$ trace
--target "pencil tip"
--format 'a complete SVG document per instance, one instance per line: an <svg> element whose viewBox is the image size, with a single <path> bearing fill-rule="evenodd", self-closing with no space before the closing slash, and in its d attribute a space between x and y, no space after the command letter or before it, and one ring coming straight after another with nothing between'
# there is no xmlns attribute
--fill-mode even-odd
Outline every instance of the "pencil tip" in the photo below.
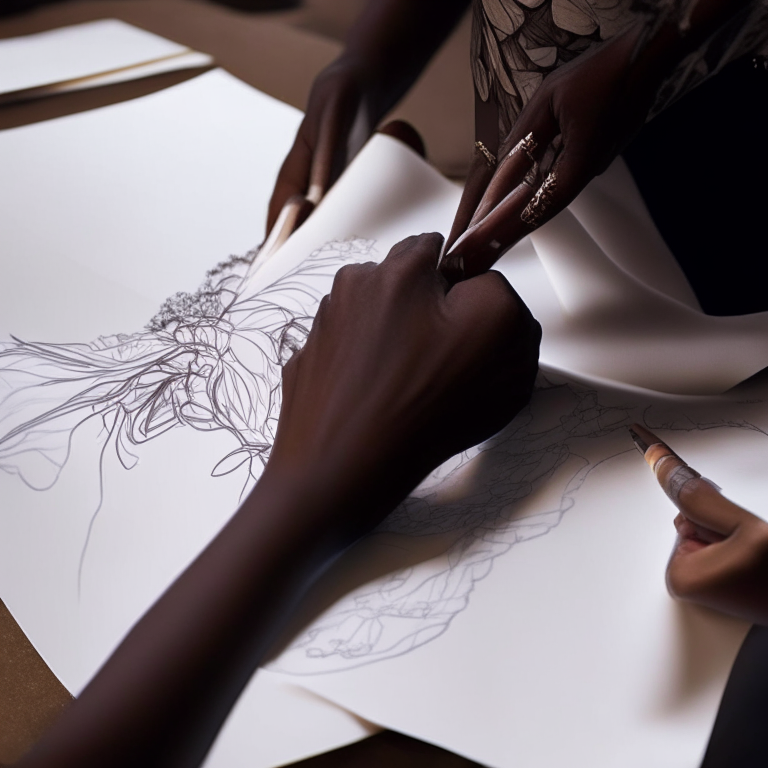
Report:
<svg viewBox="0 0 768 768"><path fill-rule="evenodd" d="M633 427L636 425L631 425L628 429L635 445L638 451L644 456L649 446L635 430Z"/></svg>

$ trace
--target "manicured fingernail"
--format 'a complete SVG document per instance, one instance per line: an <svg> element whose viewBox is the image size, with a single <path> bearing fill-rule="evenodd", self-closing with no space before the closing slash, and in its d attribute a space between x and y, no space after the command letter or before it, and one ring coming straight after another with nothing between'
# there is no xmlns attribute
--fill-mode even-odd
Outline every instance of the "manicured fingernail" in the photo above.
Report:
<svg viewBox="0 0 768 768"><path fill-rule="evenodd" d="M520 140L510 152L509 156L522 152L526 154L531 163L535 163L535 161L532 154L538 146L538 143L534 140L532 131L527 136Z"/></svg>
<svg viewBox="0 0 768 768"><path fill-rule="evenodd" d="M475 150L481 154L485 160L486 164L489 168L495 167L497 163L497 159L495 155L491 153L482 141L476 141L474 145Z"/></svg>
<svg viewBox="0 0 768 768"><path fill-rule="evenodd" d="M323 196L323 189L321 185L313 182L310 186L306 195L307 200L315 205L319 203Z"/></svg>
<svg viewBox="0 0 768 768"><path fill-rule="evenodd" d="M459 245L467 239L469 235L475 231L477 227L481 222L477 223L469 228L458 238L445 255L447 257L451 255L455 251Z"/></svg>
<svg viewBox="0 0 768 768"><path fill-rule="evenodd" d="M450 282L454 283L463 280L465 272L463 256L454 256L452 257L447 257L440 263L440 270Z"/></svg>
<svg viewBox="0 0 768 768"><path fill-rule="evenodd" d="M544 215L547 209L551 206L553 195L557 187L557 180L555 172L550 172L536 193L534 197L521 214L521 220L525 223L532 227L537 227Z"/></svg>

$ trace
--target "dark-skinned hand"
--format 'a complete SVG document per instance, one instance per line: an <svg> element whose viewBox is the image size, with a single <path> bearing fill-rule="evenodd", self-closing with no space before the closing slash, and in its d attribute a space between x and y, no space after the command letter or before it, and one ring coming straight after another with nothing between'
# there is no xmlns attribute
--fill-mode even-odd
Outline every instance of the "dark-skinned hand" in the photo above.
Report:
<svg viewBox="0 0 768 768"><path fill-rule="evenodd" d="M324 479L343 475L346 483L376 501L368 519L342 521L346 525L371 525L444 460L501 430L529 398L537 368L540 327L504 277L495 271L451 286L436 269L443 237L432 234L408 238L395 246L382 264L349 265L338 272L330 295L322 301L307 345L290 360L284 371L284 400L273 451L266 471L312 478L313 484L327 484Z"/></svg>
<svg viewBox="0 0 768 768"><path fill-rule="evenodd" d="M602 173L642 127L654 102L660 80L655 69L648 71L633 56L641 29L635 27L577 58L548 75L524 109L499 150L499 163L492 175L481 157L475 160L447 244L449 252L442 267L449 274L472 276L489 269L506 249L563 210L596 174ZM535 148L526 152L526 137L535 141Z"/></svg>
<svg viewBox="0 0 768 768"><path fill-rule="evenodd" d="M673 596L727 613L754 623L768 625L768 523L724 497L704 479L692 479L681 488L678 501L679 513L674 521L678 537L667 571L667 586Z"/></svg>

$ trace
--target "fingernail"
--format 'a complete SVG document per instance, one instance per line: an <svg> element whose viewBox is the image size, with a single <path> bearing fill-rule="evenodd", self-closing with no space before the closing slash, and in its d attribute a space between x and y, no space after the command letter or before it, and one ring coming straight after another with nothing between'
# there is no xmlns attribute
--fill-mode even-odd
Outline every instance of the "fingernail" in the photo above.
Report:
<svg viewBox="0 0 768 768"><path fill-rule="evenodd" d="M497 163L497 159L495 155L491 153L482 141L476 141L474 145L476 151L480 153L483 156L488 167L491 168L495 167Z"/></svg>
<svg viewBox="0 0 768 768"><path fill-rule="evenodd" d="M454 243L444 256L449 257L457 248L461 243L465 241L470 234L473 233L482 221L481 221L467 229Z"/></svg>
<svg viewBox="0 0 768 768"><path fill-rule="evenodd" d="M552 202L553 194L557 187L557 180L555 172L551 172L546 178L531 201L521 214L521 220L525 223L532 227L537 227Z"/></svg>
<svg viewBox="0 0 768 768"><path fill-rule="evenodd" d="M447 279L452 283L459 282L464 279L465 273L464 260L463 256L454 256L452 257L447 257L440 263L440 270Z"/></svg>
<svg viewBox="0 0 768 768"><path fill-rule="evenodd" d="M319 203L323 196L323 189L321 185L313 182L310 186L306 195L306 199L314 205L320 204Z"/></svg>
<svg viewBox="0 0 768 768"><path fill-rule="evenodd" d="M526 154L531 163L535 163L535 161L532 154L538 146L538 143L534 140L532 131L527 136L520 140L510 152L509 156L522 152Z"/></svg>

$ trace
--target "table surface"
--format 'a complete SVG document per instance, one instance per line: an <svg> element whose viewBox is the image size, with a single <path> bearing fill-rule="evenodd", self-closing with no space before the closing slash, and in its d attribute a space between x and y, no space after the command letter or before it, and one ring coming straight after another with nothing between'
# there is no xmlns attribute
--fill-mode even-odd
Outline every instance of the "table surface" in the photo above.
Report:
<svg viewBox="0 0 768 768"><path fill-rule="evenodd" d="M20 15L0 19L0 38L14 37L100 18L118 18L213 56L217 64L249 84L298 108L304 107L314 75L338 55L346 29L365 0L306 0L301 8L283 12L245 13L201 0L76 0L42 7ZM466 170L472 147L472 89L468 63L468 23L466 19L394 115L411 121L424 135L431 161L446 174L460 178ZM0 601L0 764L11 764L25 752L72 699L33 648L4 605ZM468 768L476 764L445 751L392 732L384 732L354 745L299 763L306 768L373 768L396 765L400 768ZM27 103L0 107L0 131L135 98L177 84L200 72L170 72L141 80L53 96Z"/></svg>

